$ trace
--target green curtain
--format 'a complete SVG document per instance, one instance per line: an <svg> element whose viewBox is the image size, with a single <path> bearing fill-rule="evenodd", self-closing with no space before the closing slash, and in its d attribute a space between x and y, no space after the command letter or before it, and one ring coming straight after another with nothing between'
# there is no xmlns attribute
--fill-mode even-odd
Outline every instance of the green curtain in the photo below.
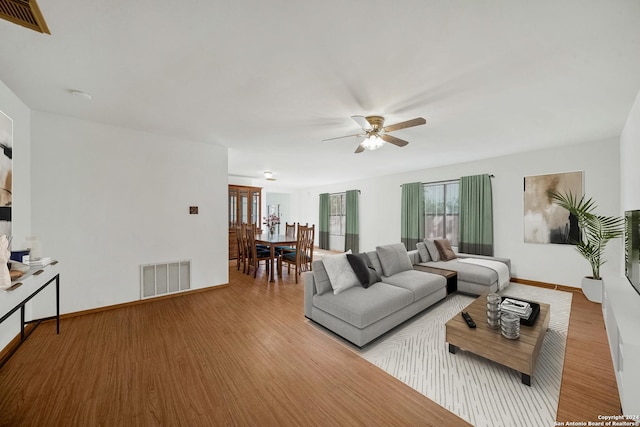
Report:
<svg viewBox="0 0 640 427"><path fill-rule="evenodd" d="M494 252L493 243L493 221L491 177L485 173L484 175L468 176L460 178L460 202L459 225L459 251L463 253L475 254L493 256Z"/></svg>
<svg viewBox="0 0 640 427"><path fill-rule="evenodd" d="M329 235L330 213L330 197L329 193L321 193L319 201L319 225L318 229L319 237L319 249L329 249Z"/></svg>
<svg viewBox="0 0 640 427"><path fill-rule="evenodd" d="M359 194L359 190L348 190L346 193L346 218L345 241L345 251L351 249L352 253L359 253L359 206L358 202Z"/></svg>
<svg viewBox="0 0 640 427"><path fill-rule="evenodd" d="M408 250L412 250L416 248L416 244L424 239L425 233L425 221L424 214L425 210L424 193L423 186L421 182L402 184L401 203L401 240L405 245Z"/></svg>

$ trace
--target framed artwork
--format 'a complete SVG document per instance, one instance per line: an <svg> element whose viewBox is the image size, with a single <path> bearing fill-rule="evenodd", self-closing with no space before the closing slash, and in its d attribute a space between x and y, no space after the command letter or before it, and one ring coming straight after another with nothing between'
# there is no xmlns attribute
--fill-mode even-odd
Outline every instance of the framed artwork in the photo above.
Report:
<svg viewBox="0 0 640 427"><path fill-rule="evenodd" d="M551 190L561 193L570 192L578 198L584 196L584 176L583 171L570 172L524 177L524 242L532 243L574 244L578 241L580 234L576 218L563 208L554 203L546 193Z"/></svg>
<svg viewBox="0 0 640 427"><path fill-rule="evenodd" d="M11 236L11 217L12 195L12 157L13 135L13 121L7 115L0 111L0 235L6 235L9 239Z"/></svg>

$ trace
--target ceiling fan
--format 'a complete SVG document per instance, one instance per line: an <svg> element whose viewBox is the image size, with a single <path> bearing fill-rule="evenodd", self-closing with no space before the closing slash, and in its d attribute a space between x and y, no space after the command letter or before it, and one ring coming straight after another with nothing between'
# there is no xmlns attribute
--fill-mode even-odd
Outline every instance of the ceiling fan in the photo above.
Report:
<svg viewBox="0 0 640 427"><path fill-rule="evenodd" d="M356 148L355 153L360 153L365 150L375 150L382 147L385 142L395 145L399 147L405 147L409 142L388 134L391 132L407 128L426 124L426 120L421 117L406 121L386 126L384 126L384 117L380 116L360 116L356 115L351 117L362 129L364 133L353 134L340 137L326 139L322 142L338 139L353 137L365 138Z"/></svg>

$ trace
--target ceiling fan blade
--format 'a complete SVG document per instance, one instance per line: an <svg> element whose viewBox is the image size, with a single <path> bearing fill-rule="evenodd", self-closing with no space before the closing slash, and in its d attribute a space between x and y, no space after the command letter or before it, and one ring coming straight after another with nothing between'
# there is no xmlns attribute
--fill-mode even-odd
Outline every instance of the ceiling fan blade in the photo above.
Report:
<svg viewBox="0 0 640 427"><path fill-rule="evenodd" d="M403 147L407 145L408 141L386 134L380 134L379 137L386 142L390 143L399 147Z"/></svg>
<svg viewBox="0 0 640 427"><path fill-rule="evenodd" d="M364 116L361 116L355 115L350 117L365 131L369 131L373 129L371 125Z"/></svg>
<svg viewBox="0 0 640 427"><path fill-rule="evenodd" d="M387 126L386 125L383 129L384 132L390 132L402 129L426 124L426 120L421 117Z"/></svg>
<svg viewBox="0 0 640 427"><path fill-rule="evenodd" d="M352 134L354 135L349 135L337 137L332 138L324 139L321 141L324 142L339 139L345 138L356 137L361 137L365 135L359 134Z"/></svg>
<svg viewBox="0 0 640 427"><path fill-rule="evenodd" d="M354 152L354 153L358 154L356 153L360 153L364 151L365 151L365 149L362 145L358 145L358 146Z"/></svg>

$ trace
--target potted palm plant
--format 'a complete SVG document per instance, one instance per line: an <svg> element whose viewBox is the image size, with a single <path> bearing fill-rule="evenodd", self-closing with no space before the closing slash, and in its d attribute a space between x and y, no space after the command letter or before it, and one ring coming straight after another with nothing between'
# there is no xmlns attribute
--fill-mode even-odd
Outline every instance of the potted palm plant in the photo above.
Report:
<svg viewBox="0 0 640 427"><path fill-rule="evenodd" d="M549 190L548 195L560 206L566 209L577 221L579 229L579 241L574 242L579 253L590 263L592 270L592 276L583 277L582 286L583 292L590 301L597 302L602 302L602 280L600 274L600 267L606 262L603 258L606 245L611 240L622 236L624 229L624 218L620 217L596 215L594 212L597 207L592 198L586 199L584 195L579 199L570 192L566 193L560 193Z"/></svg>

